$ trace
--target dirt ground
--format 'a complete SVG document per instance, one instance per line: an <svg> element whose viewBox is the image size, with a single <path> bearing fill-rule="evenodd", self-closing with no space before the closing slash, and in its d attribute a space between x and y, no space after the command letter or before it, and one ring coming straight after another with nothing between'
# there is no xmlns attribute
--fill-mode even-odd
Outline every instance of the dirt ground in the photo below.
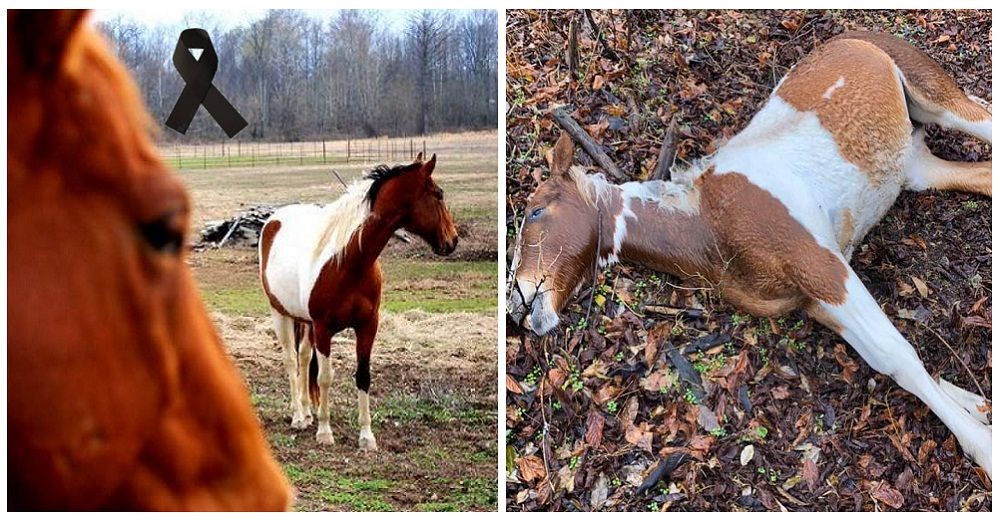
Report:
<svg viewBox="0 0 1000 520"><path fill-rule="evenodd" d="M315 440L315 426L300 431L290 428L289 390L280 352L269 324L267 305L258 287L256 250L223 248L194 252L190 261L227 349L246 378L254 403L276 455L298 491L295 510L497 510L497 320L493 303L488 312L428 312L415 308L399 312L384 312L372 357L372 400L373 430L380 449L375 453L358 450L357 396L354 386L355 357L351 330L335 336L333 343L334 385L330 395L335 445L322 447ZM450 137L436 150L428 138L428 152L439 153L436 174L464 237L454 258L446 259L446 265L463 266L472 273L463 278L425 276L421 267L430 254L425 244L397 245L383 254L384 269L400 273L383 288L387 298L415 286L461 295L496 292L496 133L481 133ZM229 218L248 205L330 201L342 191L324 167L267 168L179 172L191 191L195 206L193 227L195 234L204 222ZM349 181L359 175L364 165L337 169ZM468 276L474 276L475 286L450 288L449 284L467 283ZM419 308L419 301L403 303Z"/></svg>
<svg viewBox="0 0 1000 520"><path fill-rule="evenodd" d="M710 291L685 289L679 280L632 265L619 265L598 274L597 283L606 298L586 321L593 284L588 280L564 313L561 330L544 338L527 335L507 322L506 467L506 510L759 511L992 510L991 481L956 445L955 438L923 403L868 367L843 340L799 312L768 321L737 312ZM548 110L567 103L571 114L633 180L645 178L654 168L667 121L675 115L679 123L678 156L683 163L706 155L745 126L782 76L817 44L845 30L878 30L904 36L939 62L966 92L991 102L991 13L987 11L591 11L589 19L581 12L524 10L507 12L507 223L508 251L527 198L548 169L544 157L561 132ZM975 194L906 192L855 253L851 265L932 374L986 396L992 396L992 200ZM928 142L934 154L949 160L983 161L991 158L991 147L977 139L931 127ZM682 380L667 345L692 349L685 358L699 386ZM566 44L571 23L579 27L577 75L568 74ZM595 171L585 152L577 159Z"/></svg>

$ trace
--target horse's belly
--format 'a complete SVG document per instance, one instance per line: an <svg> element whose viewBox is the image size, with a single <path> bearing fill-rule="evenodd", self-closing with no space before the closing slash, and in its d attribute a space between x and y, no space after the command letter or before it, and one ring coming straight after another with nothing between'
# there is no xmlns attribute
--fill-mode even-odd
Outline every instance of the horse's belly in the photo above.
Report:
<svg viewBox="0 0 1000 520"><path fill-rule="evenodd" d="M793 217L814 234L820 243L849 257L854 247L890 208L901 191L904 180L903 169L890 166L902 162L905 150L879 150L886 158L887 169L874 174L863 171L843 157L833 136L823 127L816 115L810 112L799 112L779 98L773 98L745 131L732 139L718 154L713 161L718 172L734 171L743 173L754 184L766 190L785 205Z"/></svg>

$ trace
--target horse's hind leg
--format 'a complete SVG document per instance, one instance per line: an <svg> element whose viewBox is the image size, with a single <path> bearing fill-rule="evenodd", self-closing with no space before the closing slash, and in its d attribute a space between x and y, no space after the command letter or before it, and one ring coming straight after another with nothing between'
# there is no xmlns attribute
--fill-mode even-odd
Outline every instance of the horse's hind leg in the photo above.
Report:
<svg viewBox="0 0 1000 520"><path fill-rule="evenodd" d="M314 332L313 337L319 369L317 381L319 389L319 403L317 411L317 426L316 441L321 444L333 444L334 440L330 423L329 392L333 382L332 367L330 358L331 352L331 341L332 335L322 325L314 324Z"/></svg>
<svg viewBox="0 0 1000 520"><path fill-rule="evenodd" d="M301 424L297 425L293 423L293 427L300 429L304 429L312 424L313 418L311 410L310 389L310 364L313 357L312 326L301 323L296 323L296 341L298 345L298 398L300 402L300 406L303 412Z"/></svg>
<svg viewBox="0 0 1000 520"><path fill-rule="evenodd" d="M921 191L930 188L947 191L962 191L982 194L991 197L992 181L992 162L956 162L943 160L933 155L924 142L924 133L921 127L914 132L911 144L912 150L904 167L904 173L906 180L906 188L913 191Z"/></svg>
<svg viewBox="0 0 1000 520"><path fill-rule="evenodd" d="M378 314L376 313L362 326L356 329L357 337L356 349L357 359L356 384L358 391L358 399L359 411L358 420L360 428L359 441L359 447L364 450L377 450L377 444L371 428L371 417L369 403L370 377L370 357L378 327Z"/></svg>
<svg viewBox="0 0 1000 520"><path fill-rule="evenodd" d="M309 426L305 421L300 392L301 386L299 382L299 356L297 352L296 327L294 320L277 312L272 309L272 326L282 350L282 356L290 390L290 405L292 409L292 427L299 429Z"/></svg>
<svg viewBox="0 0 1000 520"><path fill-rule="evenodd" d="M916 396L927 405L955 436L965 452L992 476L992 440L991 427L984 422L985 416L977 409L990 407L984 398L936 380L927 372L912 346L905 340L885 315L855 273L848 268L848 278L845 285L846 297L842 303L836 304L817 301L808 310L811 315L846 339L870 366L881 373L889 375L903 388Z"/></svg>

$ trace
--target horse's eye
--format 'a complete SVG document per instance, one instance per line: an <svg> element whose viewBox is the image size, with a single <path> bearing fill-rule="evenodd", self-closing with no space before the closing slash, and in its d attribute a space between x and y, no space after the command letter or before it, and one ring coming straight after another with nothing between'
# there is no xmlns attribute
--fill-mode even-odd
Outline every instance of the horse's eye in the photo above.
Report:
<svg viewBox="0 0 1000 520"><path fill-rule="evenodd" d="M533 221L540 217L544 212L544 207L540 207L535 209L530 213L530 214L528 218L529 221Z"/></svg>
<svg viewBox="0 0 1000 520"><path fill-rule="evenodd" d="M435 191L435 195L438 200L443 200L444 196L443 190L441 188L437 188Z"/></svg>
<svg viewBox="0 0 1000 520"><path fill-rule="evenodd" d="M140 225L140 231L143 237L149 245L159 252L167 254L176 254L180 252L183 244L183 231L178 224L178 214L173 212L155 220Z"/></svg>

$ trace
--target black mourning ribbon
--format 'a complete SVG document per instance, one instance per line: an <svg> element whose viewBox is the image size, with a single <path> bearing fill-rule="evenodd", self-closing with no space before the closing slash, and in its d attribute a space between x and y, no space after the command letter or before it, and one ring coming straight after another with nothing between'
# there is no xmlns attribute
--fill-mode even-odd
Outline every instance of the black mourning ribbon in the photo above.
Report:
<svg viewBox="0 0 1000 520"><path fill-rule="evenodd" d="M182 31L174 51L172 60L177 70L185 82L185 86L167 120L166 125L184 135L201 104L208 112L230 138L234 136L247 126L247 122L212 83L218 67L218 57L208 34L204 29L193 28ZM189 49L204 49L200 59L195 59Z"/></svg>

